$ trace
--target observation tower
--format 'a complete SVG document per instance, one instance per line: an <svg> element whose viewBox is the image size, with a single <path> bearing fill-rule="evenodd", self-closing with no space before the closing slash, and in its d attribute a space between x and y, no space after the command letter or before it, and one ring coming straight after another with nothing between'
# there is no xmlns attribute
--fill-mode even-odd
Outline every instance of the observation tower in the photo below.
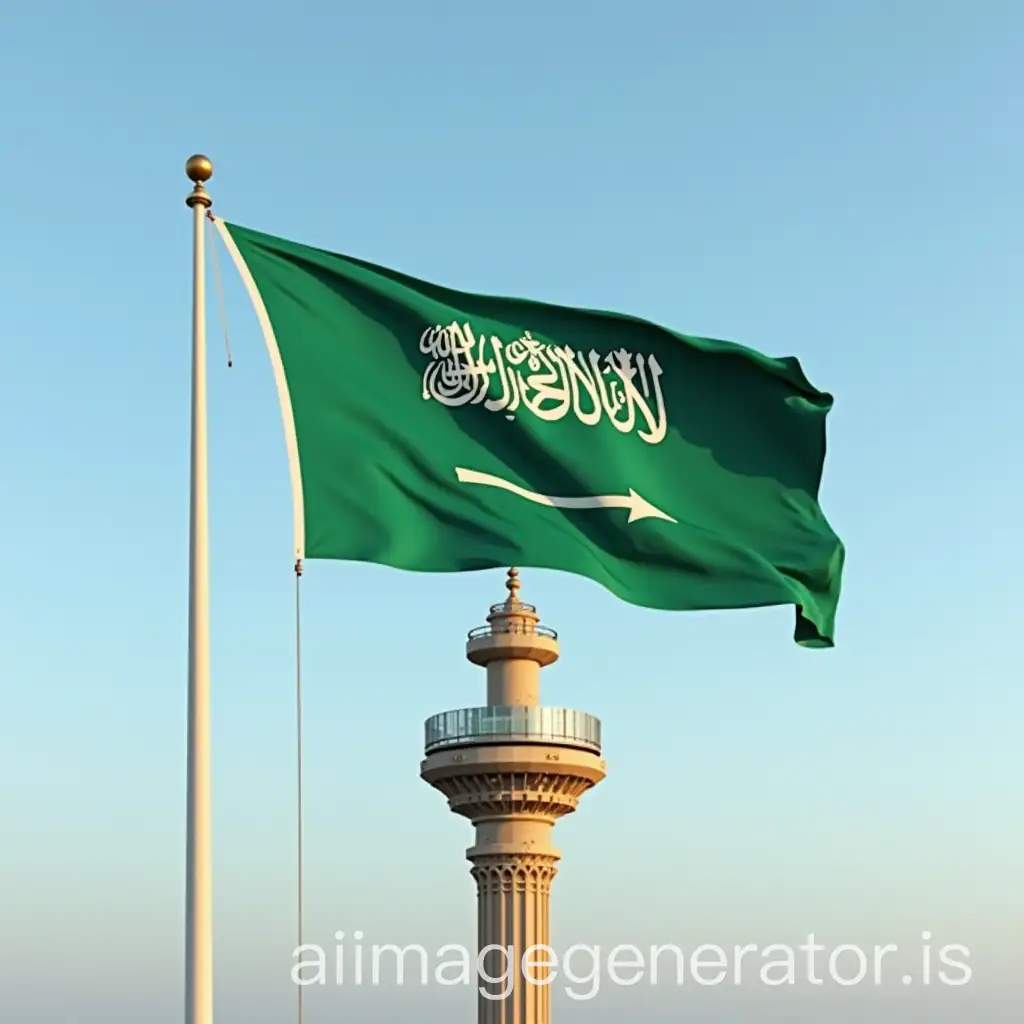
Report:
<svg viewBox="0 0 1024 1024"><path fill-rule="evenodd" d="M470 631L466 647L467 660L486 669L487 705L438 713L425 722L425 755L420 776L448 799L450 810L469 819L475 827L475 843L466 851L478 889L478 950L494 946L483 959L484 974L512 981L478 982L487 994L479 995L478 1024L550 1024L550 984L539 983L550 977L550 954L530 947L549 947L550 888L560 856L552 841L555 821L576 809L581 796L605 777L598 718L586 712L540 705L540 670L559 659L559 646L556 631L541 625L536 608L520 601L518 571L509 569L505 602L491 606L486 625ZM510 959L501 950L509 946L514 950Z"/></svg>

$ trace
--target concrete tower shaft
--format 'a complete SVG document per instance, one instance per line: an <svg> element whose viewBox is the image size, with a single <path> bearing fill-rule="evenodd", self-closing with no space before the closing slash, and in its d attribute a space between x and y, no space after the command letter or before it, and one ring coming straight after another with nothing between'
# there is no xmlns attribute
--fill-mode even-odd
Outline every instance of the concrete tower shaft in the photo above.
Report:
<svg viewBox="0 0 1024 1024"><path fill-rule="evenodd" d="M539 983L547 975L543 954L530 947L550 947L549 896L560 855L553 843L553 824L576 809L581 795L604 778L599 720L583 711L540 706L540 670L559 658L557 634L541 624L535 608L520 601L518 572L512 568L507 576L508 599L491 607L487 625L469 632L466 658L487 670L487 705L446 712L431 717L426 724L426 755L421 765L421 777L446 796L451 810L474 823L477 841L466 852L478 890L478 942L481 952L489 947L512 948L511 964L503 964L504 953L492 952L484 969L491 978L512 975L512 981L487 986L492 996L508 991L504 998L479 997L479 1024L550 1024L550 987Z"/></svg>

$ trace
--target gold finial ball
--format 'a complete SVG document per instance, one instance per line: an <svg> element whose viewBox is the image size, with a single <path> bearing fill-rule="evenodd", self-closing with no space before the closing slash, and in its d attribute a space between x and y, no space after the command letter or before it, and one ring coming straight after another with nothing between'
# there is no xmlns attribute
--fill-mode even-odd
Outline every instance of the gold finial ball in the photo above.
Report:
<svg viewBox="0 0 1024 1024"><path fill-rule="evenodd" d="M513 596L520 586L520 582L518 578L519 574L517 568L510 568L507 573L506 587Z"/></svg>
<svg viewBox="0 0 1024 1024"><path fill-rule="evenodd" d="M188 178L195 183L201 183L207 181L212 176L213 170L213 165L211 160L207 156L200 154L192 155L186 162L185 167L185 172Z"/></svg>

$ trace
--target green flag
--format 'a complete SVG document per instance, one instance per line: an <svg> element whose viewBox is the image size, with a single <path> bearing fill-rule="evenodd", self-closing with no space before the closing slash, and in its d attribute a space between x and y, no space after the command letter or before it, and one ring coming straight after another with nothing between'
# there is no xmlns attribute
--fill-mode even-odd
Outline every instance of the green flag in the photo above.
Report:
<svg viewBox="0 0 1024 1024"><path fill-rule="evenodd" d="M452 572L516 565L558 569L590 578L628 602L651 608L685 610L796 605L796 641L809 646L831 646L845 550L821 512L817 498L825 453L825 420L833 399L810 385L796 360L771 358L731 343L681 335L634 317L453 291L362 261L216 221L257 308L275 369L291 463L298 558L351 559L417 571Z"/></svg>

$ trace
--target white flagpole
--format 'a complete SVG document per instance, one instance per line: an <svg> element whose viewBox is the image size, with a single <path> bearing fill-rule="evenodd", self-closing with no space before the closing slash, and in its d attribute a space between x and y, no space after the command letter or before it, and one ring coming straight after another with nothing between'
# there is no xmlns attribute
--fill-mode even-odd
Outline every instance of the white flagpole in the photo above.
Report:
<svg viewBox="0 0 1024 1024"><path fill-rule="evenodd" d="M212 979L212 890L209 601L207 454L204 220L212 202L203 185L214 173L210 159L197 154L186 162L186 174L195 184L186 201L193 215L193 288L189 626L187 777L186 927L185 954L186 1024L213 1024Z"/></svg>

